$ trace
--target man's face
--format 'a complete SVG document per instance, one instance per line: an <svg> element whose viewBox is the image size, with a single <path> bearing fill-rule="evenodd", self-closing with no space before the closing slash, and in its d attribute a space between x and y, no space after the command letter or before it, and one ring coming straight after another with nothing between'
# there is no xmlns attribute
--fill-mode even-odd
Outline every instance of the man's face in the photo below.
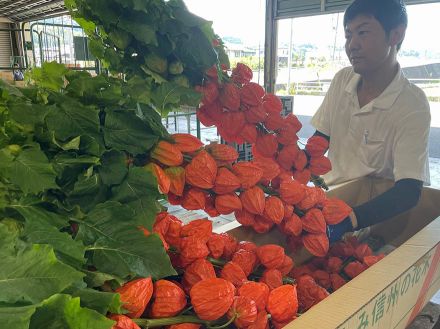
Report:
<svg viewBox="0 0 440 329"><path fill-rule="evenodd" d="M345 47L347 55L353 68L356 73L363 74L378 70L382 65L391 56L391 47L388 36L382 26L374 17L370 16L359 15L349 22L345 28L345 34L346 40Z"/></svg>

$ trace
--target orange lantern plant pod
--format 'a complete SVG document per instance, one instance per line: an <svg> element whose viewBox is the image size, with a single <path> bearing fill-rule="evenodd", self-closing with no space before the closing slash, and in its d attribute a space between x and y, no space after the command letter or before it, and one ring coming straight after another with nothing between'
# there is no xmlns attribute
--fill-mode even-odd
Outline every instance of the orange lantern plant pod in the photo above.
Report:
<svg viewBox="0 0 440 329"><path fill-rule="evenodd" d="M267 93L263 98L263 106L266 112L268 113L272 113L279 114L282 110L282 103L278 96L275 95L271 93Z"/></svg>
<svg viewBox="0 0 440 329"><path fill-rule="evenodd" d="M253 214L244 209L242 210L238 210L234 212L235 217L236 219L241 225L246 226L253 226L255 222L255 214Z"/></svg>
<svg viewBox="0 0 440 329"><path fill-rule="evenodd" d="M155 281L154 286L153 299L150 311L151 316L154 318L158 318L171 317L176 315L182 311L185 307L187 303L186 297L184 292L179 286L172 282L167 280L162 280Z"/></svg>
<svg viewBox="0 0 440 329"><path fill-rule="evenodd" d="M304 230L310 233L317 234L325 234L326 232L326 228L327 226L323 215L321 211L322 210L320 210L316 208L311 208L313 209L308 210L304 216L302 218L302 224L303 230Z"/></svg>
<svg viewBox="0 0 440 329"><path fill-rule="evenodd" d="M278 267L282 265L284 259L285 253L283 247L273 244L267 244L262 246L258 247L256 251L258 258L262 265L269 269L273 269Z"/></svg>
<svg viewBox="0 0 440 329"><path fill-rule="evenodd" d="M205 259L198 259L186 267L183 277L182 283L186 289L190 290L194 284L202 280L217 277L212 263Z"/></svg>
<svg viewBox="0 0 440 329"><path fill-rule="evenodd" d="M235 191L241 187L241 183L238 177L235 175L228 169L224 167L220 167L222 168L218 168L217 174L214 185L213 190L216 194L227 194Z"/></svg>
<svg viewBox="0 0 440 329"><path fill-rule="evenodd" d="M194 237L204 242L208 241L212 233L212 221L205 219L195 219L186 224L181 227L180 234L181 237Z"/></svg>
<svg viewBox="0 0 440 329"><path fill-rule="evenodd" d="M307 234L303 236L302 240L304 244L304 247L313 255L319 257L325 257L328 251L329 247L329 242L328 238L326 234Z"/></svg>
<svg viewBox="0 0 440 329"><path fill-rule="evenodd" d="M307 143L305 147L306 152L312 157L318 157L323 156L326 152L329 146L329 142L324 137L320 136L311 136L307 141Z"/></svg>
<svg viewBox="0 0 440 329"><path fill-rule="evenodd" d="M142 329L134 322L128 317L124 315L120 314L113 314L109 316L109 319L116 321L116 324L113 325L111 329Z"/></svg>
<svg viewBox="0 0 440 329"><path fill-rule="evenodd" d="M250 188L254 186L259 182L263 175L263 170L254 163L252 162L239 162L234 164L232 168L233 172L239 180L242 188L246 189Z"/></svg>
<svg viewBox="0 0 440 329"><path fill-rule="evenodd" d="M242 208L242 203L239 197L234 193L227 193L229 194L225 194L216 196L215 201L215 207L217 211L221 214L229 214L235 211L243 209Z"/></svg>
<svg viewBox="0 0 440 329"><path fill-rule="evenodd" d="M178 166L182 164L183 160L183 155L181 151L174 145L168 142L164 141L160 141L156 146L151 153L151 158L152 158L167 166Z"/></svg>
<svg viewBox="0 0 440 329"><path fill-rule="evenodd" d="M120 298L123 303L123 308L130 312L126 315L132 318L137 318L141 316L150 300L152 296L153 292L153 285L151 277L146 278L142 278L130 281L126 283L121 287L117 288L115 292L120 294Z"/></svg>
<svg viewBox="0 0 440 329"><path fill-rule="evenodd" d="M184 209L189 210L196 210L203 209L205 208L206 198L206 192L201 189L194 187L192 187L187 190L184 194L181 200L181 204Z"/></svg>
<svg viewBox="0 0 440 329"><path fill-rule="evenodd" d="M270 291L282 285L283 284L283 280L281 271L277 269L266 269L263 273L259 281L267 285Z"/></svg>
<svg viewBox="0 0 440 329"><path fill-rule="evenodd" d="M209 238L207 245L211 256L216 259L220 258L223 255L226 241L223 235L216 233L212 233L212 234Z"/></svg>
<svg viewBox="0 0 440 329"><path fill-rule="evenodd" d="M241 267L237 264L232 261L230 261L225 264L221 270L220 275L220 277L232 283L235 287L239 288L243 283L247 281L247 277L245 273Z"/></svg>
<svg viewBox="0 0 440 329"><path fill-rule="evenodd" d="M278 197L274 196L270 196L266 198L265 203L265 208L263 214L264 216L276 224L280 224L284 217L284 205L283 203Z"/></svg>
<svg viewBox="0 0 440 329"><path fill-rule="evenodd" d="M166 176L169 178L170 182L169 191L178 196L182 196L183 194L185 183L185 170L183 167L177 166L179 167L169 167L164 170Z"/></svg>
<svg viewBox="0 0 440 329"><path fill-rule="evenodd" d="M240 91L236 85L232 83L225 83L220 91L220 95L219 98L222 105L226 108L231 111L238 111L240 106Z"/></svg>
<svg viewBox="0 0 440 329"><path fill-rule="evenodd" d="M249 106L255 106L262 103L263 99L262 99L265 94L265 92L263 88L258 84L253 82L249 82L249 83L244 84L240 91L240 94L241 102Z"/></svg>
<svg viewBox="0 0 440 329"><path fill-rule="evenodd" d="M250 68L246 65L242 63L237 63L236 67L232 70L231 78L235 83L242 84L248 83L252 80L253 74L253 72L251 68Z"/></svg>
<svg viewBox="0 0 440 329"><path fill-rule="evenodd" d="M283 285L279 287L272 290L269 295L266 309L271 315L274 320L278 322L285 322L291 320L296 316L298 309L298 304L297 291L296 286L292 285Z"/></svg>
<svg viewBox="0 0 440 329"><path fill-rule="evenodd" d="M279 189L281 199L285 202L289 204L294 205L300 202L305 196L305 186L298 182L294 180L282 180Z"/></svg>
<svg viewBox="0 0 440 329"><path fill-rule="evenodd" d="M255 301L258 311L264 311L266 307L268 297L270 291L268 286L263 282L246 281L238 290L238 295L247 297Z"/></svg>
<svg viewBox="0 0 440 329"><path fill-rule="evenodd" d="M313 157L310 159L310 163L309 168L313 175L323 175L329 172L332 168L330 160L328 158L324 156L319 156L321 157Z"/></svg>
<svg viewBox="0 0 440 329"><path fill-rule="evenodd" d="M235 319L234 322L237 328L241 329L242 328L246 328L257 320L257 312L258 314L257 307L255 301L245 296L235 296L233 303L231 307L226 314L229 319Z"/></svg>
<svg viewBox="0 0 440 329"><path fill-rule="evenodd" d="M154 163L149 163L143 167L146 170L150 172L154 175L156 179L158 184L158 188L159 192L163 194L167 194L170 190L171 181L164 171L161 167Z"/></svg>
<svg viewBox="0 0 440 329"><path fill-rule="evenodd" d="M174 140L174 146L175 146L183 153L191 153L196 151L200 149L204 144L196 137L190 134L186 133L176 133L171 135L171 136Z"/></svg>
<svg viewBox="0 0 440 329"><path fill-rule="evenodd" d="M213 187L217 173L217 166L215 161L206 151L202 151L197 154L185 168L185 178L187 183L193 186L198 187L204 189L209 189Z"/></svg>
<svg viewBox="0 0 440 329"><path fill-rule="evenodd" d="M205 147L205 148L208 153L212 156L217 163L226 164L231 164L237 160L238 158L238 153L236 149L229 145L223 144L210 144Z"/></svg>
<svg viewBox="0 0 440 329"><path fill-rule="evenodd" d="M200 319L210 321L216 320L225 315L233 303L235 292L235 286L230 282L221 278L211 278L200 281L194 285L190 291L190 298L195 312Z"/></svg>
<svg viewBox="0 0 440 329"><path fill-rule="evenodd" d="M265 198L263 190L259 186L254 186L240 193L240 199L242 203L244 209L252 214L261 215L264 213L265 203Z"/></svg>
<svg viewBox="0 0 440 329"><path fill-rule="evenodd" d="M254 269L254 268L257 264L257 259L256 252L242 249L239 249L233 254L232 258L232 262L233 262L241 267L247 278L249 276Z"/></svg>
<svg viewBox="0 0 440 329"><path fill-rule="evenodd" d="M352 212L352 208L349 206L342 200L334 198L330 198L323 201L323 205L322 212L324 216L326 222L330 225L334 225L339 223L345 219Z"/></svg>

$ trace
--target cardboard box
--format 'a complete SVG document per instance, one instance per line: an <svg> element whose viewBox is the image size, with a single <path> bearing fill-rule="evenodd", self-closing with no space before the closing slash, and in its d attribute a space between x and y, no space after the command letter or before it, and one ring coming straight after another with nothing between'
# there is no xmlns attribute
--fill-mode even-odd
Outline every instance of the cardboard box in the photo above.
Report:
<svg viewBox="0 0 440 329"><path fill-rule="evenodd" d="M386 243L397 247L389 255L338 290L285 327L289 329L366 329L371 328L398 329L407 327L428 301L440 288L440 190L424 187L418 206L404 214L371 228L371 234L382 237ZM389 189L394 182L368 178L336 186L327 195L340 198L353 206L364 202ZM275 229L266 234L258 234L242 226L236 222L231 222L215 230L229 233L241 240L253 241L258 244L274 243L284 245L285 238ZM297 264L305 260L307 255L292 255Z"/></svg>

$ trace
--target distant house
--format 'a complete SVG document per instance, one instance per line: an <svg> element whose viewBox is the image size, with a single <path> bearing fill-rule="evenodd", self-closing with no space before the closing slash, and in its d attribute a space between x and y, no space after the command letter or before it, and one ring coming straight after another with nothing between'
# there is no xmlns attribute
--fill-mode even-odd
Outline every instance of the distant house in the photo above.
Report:
<svg viewBox="0 0 440 329"><path fill-rule="evenodd" d="M440 63L431 63L433 64L418 65L420 66L403 67L402 69L405 75L408 79L440 79Z"/></svg>
<svg viewBox="0 0 440 329"><path fill-rule="evenodd" d="M232 43L225 41L224 42L226 48L226 52L230 59L231 58L238 58L243 57L256 56L257 54L257 50L251 48L241 43Z"/></svg>

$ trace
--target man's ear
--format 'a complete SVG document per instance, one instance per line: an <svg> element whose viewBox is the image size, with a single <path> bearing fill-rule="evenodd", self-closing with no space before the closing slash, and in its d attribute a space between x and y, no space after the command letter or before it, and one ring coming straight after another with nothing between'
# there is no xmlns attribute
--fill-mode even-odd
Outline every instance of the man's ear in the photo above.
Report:
<svg viewBox="0 0 440 329"><path fill-rule="evenodd" d="M391 46L397 45L403 41L405 36L406 28L406 26L402 24L398 26L390 31L390 38L389 38Z"/></svg>

